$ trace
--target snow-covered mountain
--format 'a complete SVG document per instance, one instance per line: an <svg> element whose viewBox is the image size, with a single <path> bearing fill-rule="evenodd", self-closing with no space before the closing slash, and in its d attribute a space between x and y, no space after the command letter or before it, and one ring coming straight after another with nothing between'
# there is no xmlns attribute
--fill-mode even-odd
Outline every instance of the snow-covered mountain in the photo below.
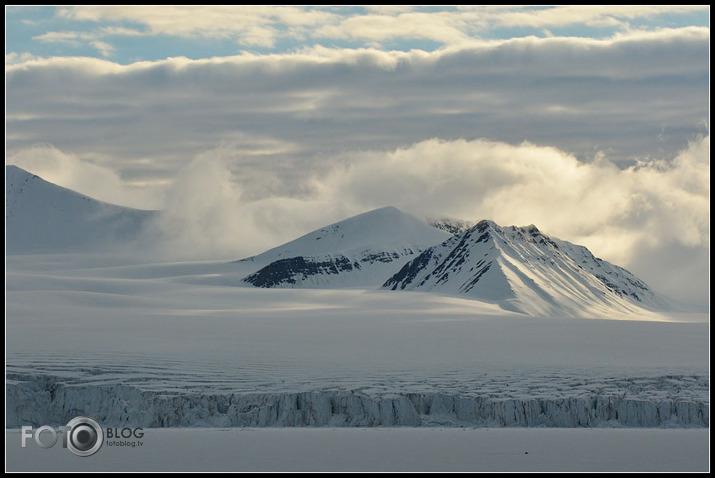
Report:
<svg viewBox="0 0 715 478"><path fill-rule="evenodd" d="M422 221L393 207L385 207L358 215L311 232L295 240L240 262L253 262L262 268L242 279L247 283L260 287L364 287L377 288L406 262L427 248L448 238L449 234L431 227Z"/></svg>
<svg viewBox="0 0 715 478"><path fill-rule="evenodd" d="M612 312L627 313L643 309L655 311L668 309L667 301L650 290L645 283L626 270L597 258L586 248L542 234L535 226L503 228L491 221L483 220L473 227L425 251L405 265L384 283L383 287L394 290L432 291L463 296L499 304L502 308L532 315L569 315L583 316L608 314Z"/></svg>
<svg viewBox="0 0 715 478"><path fill-rule="evenodd" d="M123 207L103 202L51 183L16 166L8 165L6 169L6 251L11 254L19 253L84 251L101 249L114 245L122 245L137 238L147 223L156 215L156 211L146 211Z"/></svg>

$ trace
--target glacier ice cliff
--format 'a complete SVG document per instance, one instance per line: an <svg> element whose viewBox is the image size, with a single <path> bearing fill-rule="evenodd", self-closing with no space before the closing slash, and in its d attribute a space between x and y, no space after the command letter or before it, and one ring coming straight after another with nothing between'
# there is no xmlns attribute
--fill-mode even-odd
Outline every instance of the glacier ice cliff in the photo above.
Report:
<svg viewBox="0 0 715 478"><path fill-rule="evenodd" d="M634 393L626 387L618 393L576 393L572 396L496 396L430 392L373 393L357 390L326 390L293 392L235 393L187 392L144 390L125 384L68 384L55 377L43 375L11 375L6 376L6 427L15 428L25 425L63 425L76 416L91 416L104 426L163 427L287 427L310 426L359 427L389 426L546 427L709 427L708 377L681 379L677 377L653 378L645 393ZM676 390L695 379L699 392L680 395ZM668 391L657 385L671 382Z"/></svg>

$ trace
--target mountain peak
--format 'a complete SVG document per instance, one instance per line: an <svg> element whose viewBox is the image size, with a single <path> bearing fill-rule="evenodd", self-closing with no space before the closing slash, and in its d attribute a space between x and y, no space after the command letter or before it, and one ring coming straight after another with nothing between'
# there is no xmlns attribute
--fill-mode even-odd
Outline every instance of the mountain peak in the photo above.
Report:
<svg viewBox="0 0 715 478"><path fill-rule="evenodd" d="M368 211L362 214L385 214L387 215L392 214L396 214L400 215L405 213L398 209L397 207L393 206L386 206L378 208Z"/></svg>
<svg viewBox="0 0 715 478"><path fill-rule="evenodd" d="M487 228L487 227L491 228L495 228L498 227L496 223L495 222L491 220L483 219L478 222L475 226L476 229L483 230Z"/></svg>
<svg viewBox="0 0 715 478"><path fill-rule="evenodd" d="M422 221L393 207L389 206L369 211L315 230L295 240L243 261L264 265L261 269L243 278L243 282L259 287L325 287L330 284L353 287L360 285L379 286L391 274L408 260L429 247L446 239L450 234L434 228Z"/></svg>
<svg viewBox="0 0 715 478"><path fill-rule="evenodd" d="M503 308L532 315L555 314L581 315L620 312L631 312L637 308L660 310L666 307L664 300L659 298L641 281L624 269L594 257L586 248L553 238L541 233L535 225L502 228L490 220L481 220L473 227L427 250L412 260L384 283L383 287L395 290L420 290L470 296L480 300L499 303Z"/></svg>
<svg viewBox="0 0 715 478"><path fill-rule="evenodd" d="M18 166L10 164L6 165L6 175L26 175L30 177L36 177L36 176L22 168Z"/></svg>
<svg viewBox="0 0 715 478"><path fill-rule="evenodd" d="M44 182L44 180L38 176L31 173L15 165L6 165L6 198L14 196L17 190L18 190L27 182L31 180L41 181Z"/></svg>
<svg viewBox="0 0 715 478"><path fill-rule="evenodd" d="M302 256L319 256L329 254L347 254L371 249L400 248L415 246L421 250L444 240L448 237L447 233L430 227L424 222L392 206L388 206L365 212L315 230L287 243L253 257L254 260L273 260Z"/></svg>
<svg viewBox="0 0 715 478"><path fill-rule="evenodd" d="M49 182L15 165L6 165L6 249L8 253L57 252L95 250L124 245L138 237L149 222L153 219L155 212L132 209L103 202Z"/></svg>

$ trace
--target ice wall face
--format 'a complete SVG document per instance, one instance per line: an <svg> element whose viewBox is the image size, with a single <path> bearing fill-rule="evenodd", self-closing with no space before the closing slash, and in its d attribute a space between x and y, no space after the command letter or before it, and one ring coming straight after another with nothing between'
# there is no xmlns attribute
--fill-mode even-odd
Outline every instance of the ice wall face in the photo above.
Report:
<svg viewBox="0 0 715 478"><path fill-rule="evenodd" d="M330 390L295 392L214 394L208 393L177 393L142 390L121 384L91 385L66 385L51 377L11 377L6 384L6 427L13 428L28 425L63 425L76 416L91 416L104 426L177 427L200 427L337 426L344 427L405 426L545 427L709 427L709 402L707 397L678 396L677 388L693 381L693 377L657 377L650 380L643 391L637 394L629 393L626 388L619 394L546 397L506 397L472 396L442 393L387 393L375 394L346 390ZM698 386L707 389L709 382L708 378L697 377ZM667 381L673 388L669 391L656 388Z"/></svg>

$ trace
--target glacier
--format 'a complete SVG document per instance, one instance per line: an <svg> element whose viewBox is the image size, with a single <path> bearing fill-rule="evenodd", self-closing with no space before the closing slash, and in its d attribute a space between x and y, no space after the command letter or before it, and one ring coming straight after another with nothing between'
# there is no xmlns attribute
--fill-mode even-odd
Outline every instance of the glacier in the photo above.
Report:
<svg viewBox="0 0 715 478"><path fill-rule="evenodd" d="M107 383L101 384L71 383L54 376L9 373L6 387L6 428L63 424L76 416L91 416L105 426L176 427L322 427L433 426L492 427L623 427L698 428L709 427L709 378L702 376L662 376L614 379L589 383L566 392L535 395L498 393L482 394L462 394L445 392L400 390L384 392L365 390L327 389L322 390L220 393L210 391L192 392L173 390L145 390L127 383Z"/></svg>

